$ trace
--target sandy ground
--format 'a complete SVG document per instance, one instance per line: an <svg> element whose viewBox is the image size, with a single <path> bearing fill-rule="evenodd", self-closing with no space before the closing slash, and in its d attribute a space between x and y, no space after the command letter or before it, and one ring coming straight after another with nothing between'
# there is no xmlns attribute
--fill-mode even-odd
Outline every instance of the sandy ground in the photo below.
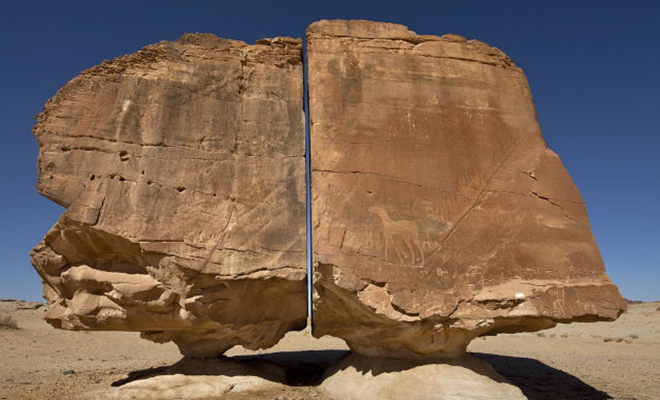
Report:
<svg viewBox="0 0 660 400"><path fill-rule="evenodd" d="M539 333L506 335L476 339L469 347L469 351L492 364L495 369L520 388L530 400L660 400L660 303L631 304L628 312L615 322L563 325ZM71 332L55 330L42 320L44 311L40 304L17 301L0 301L0 317L9 315L17 322L19 329L0 329L0 399L46 399L51 400L72 399L89 390L102 390L144 377L162 374L165 366L172 365L182 358L173 344L159 345L140 339L138 333L112 332ZM326 400L313 386L325 367L343 355L347 348L343 341L335 338L314 339L307 331L291 332L274 348L257 352L236 348L227 353L233 357L260 357L286 365L289 387L275 391L225 396L229 399L301 400L305 399Z"/></svg>

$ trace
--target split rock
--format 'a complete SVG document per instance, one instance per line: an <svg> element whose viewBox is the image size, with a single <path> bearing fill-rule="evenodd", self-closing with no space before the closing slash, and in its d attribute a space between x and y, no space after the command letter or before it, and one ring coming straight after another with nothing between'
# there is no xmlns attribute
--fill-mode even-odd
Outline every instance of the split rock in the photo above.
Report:
<svg viewBox="0 0 660 400"><path fill-rule="evenodd" d="M540 330L561 322L615 320L627 307L614 284L609 280L591 232L584 201L557 155L546 146L538 123L530 89L523 72L502 51L478 41L450 34L441 37L417 35L401 25L363 21L321 21L313 24L307 29L311 141L313 257L314 263L313 335L334 335L345 339L353 350L364 355L416 358L462 355L469 341L480 335Z"/></svg>
<svg viewBox="0 0 660 400"><path fill-rule="evenodd" d="M302 40L282 37L260 40L255 46L206 34L187 34L175 42L161 42L89 69L65 85L46 105L33 131L40 146L38 192L67 209L32 253L32 263L43 279L45 297L51 302L46 321L59 328L77 330L110 330L141 331L143 337L158 342L175 341L185 355L201 356L216 355L237 344L253 349L273 346L290 329L302 329L306 324L305 187Z"/></svg>

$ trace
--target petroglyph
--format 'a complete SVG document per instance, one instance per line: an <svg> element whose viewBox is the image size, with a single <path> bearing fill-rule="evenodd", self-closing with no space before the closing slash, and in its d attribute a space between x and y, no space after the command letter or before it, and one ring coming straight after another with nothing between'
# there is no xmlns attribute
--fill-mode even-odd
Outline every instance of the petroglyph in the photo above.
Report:
<svg viewBox="0 0 660 400"><path fill-rule="evenodd" d="M419 215L409 219L399 218L393 218L391 214L381 206L372 206L368 208L368 213L377 217L381 230L367 230L365 241L371 248L374 244L374 236L382 238L382 258L388 262L397 262L405 265L423 267L426 263L427 256L440 248L440 236L449 229L451 223L444 221L440 221L426 213L437 209L433 202L427 202L421 213L418 207L413 208Z"/></svg>
<svg viewBox="0 0 660 400"><path fill-rule="evenodd" d="M369 212L378 216L382 222L384 239L384 257L386 261L390 261L390 247L393 248L398 258L399 262L414 265L417 260L417 252L420 257L420 262L423 267L425 259L424 251L419 240L419 233L417 225L413 221L405 220L392 220L387 211L381 207L373 206L369 208ZM407 254L401 252L397 246L397 239L403 241L409 253Z"/></svg>

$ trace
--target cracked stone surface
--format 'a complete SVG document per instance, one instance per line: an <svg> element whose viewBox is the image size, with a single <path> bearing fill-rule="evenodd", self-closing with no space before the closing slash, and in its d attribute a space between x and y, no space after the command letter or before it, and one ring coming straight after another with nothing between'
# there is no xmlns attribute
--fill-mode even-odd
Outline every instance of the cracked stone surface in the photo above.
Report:
<svg viewBox="0 0 660 400"><path fill-rule="evenodd" d="M541 133L528 83L523 73L500 49L455 35L421 36L400 25L362 21L334 21L315 22L307 29L311 137L313 258L314 262L313 331L315 336L332 335L345 339L353 350L364 355L409 358L460 356L470 341L479 335L540 330L561 322L613 320L627 307L614 284L608 278L590 228L584 201L557 155L547 147Z"/></svg>
<svg viewBox="0 0 660 400"><path fill-rule="evenodd" d="M65 85L46 105L33 131L40 146L37 187L40 193L67 209L32 253L32 263L44 281L44 295L51 303L46 320L56 327L74 330L121 330L142 332L142 337L158 342L174 341L185 355L202 356L216 355L237 344L253 349L273 346L288 330L304 328L306 321L305 190L302 40L282 37L260 40L254 45L205 34L185 34L179 41L153 44L136 53L105 62L86 71Z"/></svg>

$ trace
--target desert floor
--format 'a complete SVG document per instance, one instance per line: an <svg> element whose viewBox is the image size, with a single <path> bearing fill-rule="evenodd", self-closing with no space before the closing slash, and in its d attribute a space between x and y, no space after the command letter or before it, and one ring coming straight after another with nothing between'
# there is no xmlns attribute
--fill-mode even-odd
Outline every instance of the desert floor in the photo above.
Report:
<svg viewBox="0 0 660 400"><path fill-rule="evenodd" d="M497 371L522 390L530 400L660 400L660 303L630 304L628 312L613 323L570 324L537 333L516 334L482 338L473 341L468 350L493 365ZM138 333L108 332L67 332L53 329L43 321L44 304L18 301L0 301L0 317L8 315L18 323L18 329L0 329L0 399L44 399L53 400L77 398L91 390L103 390L130 381L163 373L164 369L180 360L181 356L173 344L159 345L140 339ZM342 356L347 348L342 340L326 337L316 340L306 331L291 332L274 348L256 352L235 348L228 355L233 357L250 355L287 365L291 385L283 389L234 396L230 392L224 399L304 399L327 400L313 386L327 365Z"/></svg>

